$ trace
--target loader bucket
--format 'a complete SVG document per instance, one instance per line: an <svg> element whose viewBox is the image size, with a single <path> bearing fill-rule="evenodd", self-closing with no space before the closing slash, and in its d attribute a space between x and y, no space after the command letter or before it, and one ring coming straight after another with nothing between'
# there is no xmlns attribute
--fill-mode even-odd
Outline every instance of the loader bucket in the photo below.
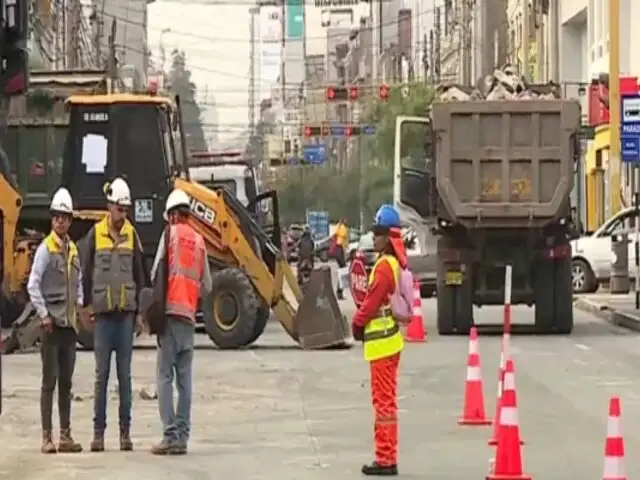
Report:
<svg viewBox="0 0 640 480"><path fill-rule="evenodd" d="M312 271L306 294L300 304L294 320L294 325L296 326L297 340L303 349L348 348L354 345L350 325L346 318L341 311L332 286L331 270L329 266L324 265Z"/></svg>

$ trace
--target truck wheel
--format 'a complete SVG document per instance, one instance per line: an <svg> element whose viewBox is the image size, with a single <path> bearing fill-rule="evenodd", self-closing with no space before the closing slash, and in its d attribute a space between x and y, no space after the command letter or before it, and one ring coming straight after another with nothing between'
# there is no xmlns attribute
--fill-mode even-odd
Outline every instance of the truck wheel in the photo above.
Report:
<svg viewBox="0 0 640 480"><path fill-rule="evenodd" d="M535 302L535 326L538 333L545 334L557 333L562 334L570 334L573 328L573 291L571 279L571 259L567 259L561 262L547 261L540 261L534 274L535 282L534 288Z"/></svg>
<svg viewBox="0 0 640 480"><path fill-rule="evenodd" d="M266 303L262 302L258 310L257 315L257 319L255 325L255 327L250 340L247 344L247 346L253 344L261 336L265 329L271 313L271 309Z"/></svg>
<svg viewBox="0 0 640 480"><path fill-rule="evenodd" d="M212 341L221 349L236 349L248 345L257 331L258 313L260 302L252 285L247 276L238 268L226 268L212 275L212 293L208 302L211 307L211 314L204 314L205 328Z"/></svg>
<svg viewBox="0 0 640 480"><path fill-rule="evenodd" d="M561 334L569 334L572 332L574 323L573 310L572 271L572 264L571 259L566 259L561 262L555 262L554 295L554 332Z"/></svg>
<svg viewBox="0 0 640 480"><path fill-rule="evenodd" d="M471 281L467 277L461 286L449 286L445 285L445 274L443 265L439 265L438 269L437 290L436 294L437 300L437 321L438 333L441 335L464 334L468 334L473 324L473 306L471 290Z"/></svg>

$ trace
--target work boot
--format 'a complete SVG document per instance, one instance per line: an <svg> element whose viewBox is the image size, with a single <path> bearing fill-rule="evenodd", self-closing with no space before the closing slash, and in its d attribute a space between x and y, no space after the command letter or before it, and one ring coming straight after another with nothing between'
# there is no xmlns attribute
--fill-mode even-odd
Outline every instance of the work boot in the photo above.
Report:
<svg viewBox="0 0 640 480"><path fill-rule="evenodd" d="M71 435L71 431L67 428L68 429L61 429L58 448L58 451L62 453L78 453L83 451L82 445L74 441Z"/></svg>
<svg viewBox="0 0 640 480"><path fill-rule="evenodd" d="M168 455L175 447L165 439L156 444L151 447L151 453L155 455Z"/></svg>
<svg viewBox="0 0 640 480"><path fill-rule="evenodd" d="M94 436L91 442L90 447L90 451L93 452L103 452L105 448L104 443L104 432L94 432Z"/></svg>
<svg viewBox="0 0 640 480"><path fill-rule="evenodd" d="M369 476L394 476L398 475L397 465L392 465L386 466L380 465L376 462L371 463L373 464L363 465L361 470L362 474Z"/></svg>
<svg viewBox="0 0 640 480"><path fill-rule="evenodd" d="M51 431L43 431L42 439L41 452L44 454L53 454L57 453L57 449L52 439Z"/></svg>
<svg viewBox="0 0 640 480"><path fill-rule="evenodd" d="M120 451L133 451L133 444L130 435L130 427L126 426L121 426L120 429Z"/></svg>

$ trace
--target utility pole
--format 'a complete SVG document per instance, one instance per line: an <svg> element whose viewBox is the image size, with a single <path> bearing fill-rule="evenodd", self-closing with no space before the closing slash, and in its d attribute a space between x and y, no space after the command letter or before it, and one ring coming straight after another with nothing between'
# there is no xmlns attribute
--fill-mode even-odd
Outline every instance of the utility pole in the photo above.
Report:
<svg viewBox="0 0 640 480"><path fill-rule="evenodd" d="M429 83L430 72L433 67L433 30L429 30L429 38L426 33L423 36L423 50L422 55L423 77L425 83Z"/></svg>
<svg viewBox="0 0 640 480"><path fill-rule="evenodd" d="M113 19L111 25L111 30L108 39L109 52L108 53L108 61L107 65L108 69L107 76L107 93L110 94L116 90L118 78L118 68L116 54L115 41L117 29L117 24L115 19Z"/></svg>
<svg viewBox="0 0 640 480"><path fill-rule="evenodd" d="M435 18L434 24L435 32L433 45L433 49L432 72L433 80L438 83L440 82L441 78L441 41L442 35L441 22L440 7L436 7L434 10Z"/></svg>
<svg viewBox="0 0 640 480"><path fill-rule="evenodd" d="M95 54L95 60L97 68L102 68L103 64L102 58L101 43L101 38L102 40L104 21L103 23L104 5L104 0L102 6L102 11L100 15L98 14L97 7L94 5L89 19L92 26L94 52Z"/></svg>
<svg viewBox="0 0 640 480"><path fill-rule="evenodd" d="M522 72L529 83L531 80L529 61L530 39L530 11L528 5L528 0L523 0L524 2L522 17L522 37L520 43L522 46Z"/></svg>
<svg viewBox="0 0 640 480"><path fill-rule="evenodd" d="M255 77L256 49L256 18L259 13L259 7L253 7L249 9L250 18L249 31L250 35L249 38L250 42L249 49L249 71L248 94L248 120L250 135L255 135L256 123L255 115L256 107Z"/></svg>
<svg viewBox="0 0 640 480"><path fill-rule="evenodd" d="M470 0L462 0L462 14L460 34L461 36L461 46L462 52L461 56L462 66L462 85L472 85L471 73L472 61L472 52L471 19Z"/></svg>
<svg viewBox="0 0 640 480"><path fill-rule="evenodd" d="M620 9L619 0L609 0L609 30L610 34L609 67L609 102L610 124L610 161L609 166L611 174L610 181L611 186L610 191L615 193L611 195L610 208L609 215L613 215L620 210L621 205L619 192L621 187L620 144L620 38L619 23L620 25Z"/></svg>
<svg viewBox="0 0 640 480"><path fill-rule="evenodd" d="M550 0L549 5L549 14L548 18L549 34L549 72L548 79L556 82L560 82L559 65L559 23L559 4L560 0Z"/></svg>
<svg viewBox="0 0 640 480"><path fill-rule="evenodd" d="M543 7L541 1L537 0L534 0L533 5L533 13L535 16L536 40L536 82L541 83L545 83L545 52L544 17Z"/></svg>

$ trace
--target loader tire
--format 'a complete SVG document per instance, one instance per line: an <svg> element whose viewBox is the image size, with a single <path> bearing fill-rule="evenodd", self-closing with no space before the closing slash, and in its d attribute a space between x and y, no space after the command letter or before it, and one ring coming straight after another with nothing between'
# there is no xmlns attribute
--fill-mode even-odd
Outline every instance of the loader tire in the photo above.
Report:
<svg viewBox="0 0 640 480"><path fill-rule="evenodd" d="M265 329L271 314L271 308L265 303L263 301L258 311L256 324L250 340L247 344L247 346L253 344L261 336Z"/></svg>
<svg viewBox="0 0 640 480"><path fill-rule="evenodd" d="M212 293L210 297L211 314L205 314L205 328L209 336L215 345L221 349L236 349L246 346L255 340L254 336L258 330L257 326L260 301L248 277L239 268L227 268L212 274Z"/></svg>

